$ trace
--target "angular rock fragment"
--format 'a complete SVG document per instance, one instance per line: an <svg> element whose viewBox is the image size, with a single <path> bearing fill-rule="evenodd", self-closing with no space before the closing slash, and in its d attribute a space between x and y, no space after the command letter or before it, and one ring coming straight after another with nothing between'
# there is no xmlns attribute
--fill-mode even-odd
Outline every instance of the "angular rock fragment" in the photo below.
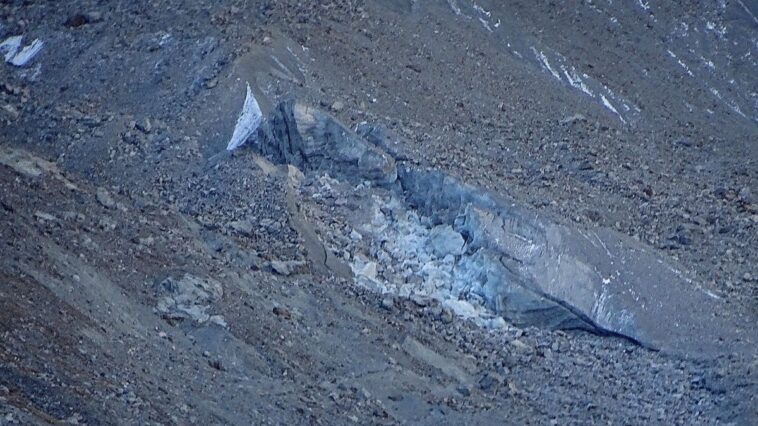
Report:
<svg viewBox="0 0 758 426"><path fill-rule="evenodd" d="M288 276L293 274L300 270L306 266L306 262L302 261L286 261L274 260L269 263L274 272L280 275L284 276Z"/></svg>
<svg viewBox="0 0 758 426"><path fill-rule="evenodd" d="M208 278L202 278L187 274L179 279L169 277L160 282L156 287L159 296L159 300L156 309L168 322L175 322L189 320L201 324L209 322L223 326L227 325L222 316L212 315L207 312L213 302L220 300L223 295L223 287L218 281Z"/></svg>

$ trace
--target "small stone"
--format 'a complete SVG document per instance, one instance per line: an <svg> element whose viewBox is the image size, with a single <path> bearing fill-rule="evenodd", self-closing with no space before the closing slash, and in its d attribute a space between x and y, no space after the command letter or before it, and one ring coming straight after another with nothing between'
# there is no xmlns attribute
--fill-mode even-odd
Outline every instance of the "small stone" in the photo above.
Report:
<svg viewBox="0 0 758 426"><path fill-rule="evenodd" d="M217 325L223 328L227 328L229 326L228 325L223 316L219 315L211 315L208 321L209 323Z"/></svg>
<svg viewBox="0 0 758 426"><path fill-rule="evenodd" d="M452 309L448 308L449 307L444 307L440 316L440 321L444 324L449 324L453 321L454 317L454 313L453 313Z"/></svg>
<svg viewBox="0 0 758 426"><path fill-rule="evenodd" d="M253 225L247 221L242 220L240 221L234 221L229 224L230 228L240 235L247 236L253 236Z"/></svg>
<svg viewBox="0 0 758 426"><path fill-rule="evenodd" d="M456 391L460 394L465 397L469 397L471 394L471 387L472 386L463 384L456 387Z"/></svg>
<svg viewBox="0 0 758 426"><path fill-rule="evenodd" d="M360 388L359 392L358 390L358 394L363 400L367 400L371 398L371 393L367 390L364 388Z"/></svg>
<svg viewBox="0 0 758 426"><path fill-rule="evenodd" d="M101 12L97 11L90 11L84 14L89 24L90 23L94 23L99 22L103 20L103 16Z"/></svg>
<svg viewBox="0 0 758 426"><path fill-rule="evenodd" d="M750 281L752 280L752 276L749 272L745 272L742 278L743 278L744 281Z"/></svg>
<svg viewBox="0 0 758 426"><path fill-rule="evenodd" d="M112 219L108 217L103 217L98 220L98 225L101 229L109 231L113 230L117 227L117 223Z"/></svg>
<svg viewBox="0 0 758 426"><path fill-rule="evenodd" d="M16 120L19 116L20 114L18 110L12 105L11 104L7 104L2 107L2 108L10 117L12 120Z"/></svg>
<svg viewBox="0 0 758 426"><path fill-rule="evenodd" d="M305 265L305 262L301 261L286 261L274 260L269 263L274 272L278 274L283 276L287 276L291 275L299 268Z"/></svg>
<svg viewBox="0 0 758 426"><path fill-rule="evenodd" d="M493 390L495 388L503 385L504 381L503 377L496 373L491 372L485 374L479 382L479 386L482 390L487 391Z"/></svg>
<svg viewBox="0 0 758 426"><path fill-rule="evenodd" d="M431 301L429 297L417 294L415 294L410 297L411 301L419 307L425 307L429 305Z"/></svg>
<svg viewBox="0 0 758 426"><path fill-rule="evenodd" d="M343 102L341 101L336 101L331 105L331 109L335 112L339 112L343 110L345 106Z"/></svg>
<svg viewBox="0 0 758 426"><path fill-rule="evenodd" d="M352 241L361 241L363 237L362 236L361 234L354 230L352 230L350 234L350 237Z"/></svg>
<svg viewBox="0 0 758 426"><path fill-rule="evenodd" d="M215 369L221 371L225 371L225 368L222 363L221 360L217 359L215 360L210 360L208 361L209 365L210 366Z"/></svg>
<svg viewBox="0 0 758 426"><path fill-rule="evenodd" d="M54 216L50 214L43 212L38 211L34 213L34 217L39 220L44 221L57 221L58 219Z"/></svg>
<svg viewBox="0 0 758 426"><path fill-rule="evenodd" d="M140 131L146 134L150 133L152 129L152 125L149 119L145 118L146 119L136 121L135 124L135 128Z"/></svg>
<svg viewBox="0 0 758 426"><path fill-rule="evenodd" d="M370 280L376 280L377 276L377 264L374 262L367 262L364 266L355 272L358 276L364 277Z"/></svg>
<svg viewBox="0 0 758 426"><path fill-rule="evenodd" d="M574 114L574 115L566 117L560 121L560 124L566 125L567 124L573 124L576 122L582 122L586 121L586 117L584 115L580 114Z"/></svg>
<svg viewBox="0 0 758 426"><path fill-rule="evenodd" d="M110 209L115 207L115 203L113 199L107 190L103 188L98 188L96 193L96 197L98 202L105 207Z"/></svg>
<svg viewBox="0 0 758 426"><path fill-rule="evenodd" d="M394 307L395 302L393 298L389 296L382 298L381 307L384 309L388 310L392 310Z"/></svg>
<svg viewBox="0 0 758 426"><path fill-rule="evenodd" d="M286 320L290 320L292 317L291 312L287 309L283 307L276 306L272 310L274 314L281 318Z"/></svg>

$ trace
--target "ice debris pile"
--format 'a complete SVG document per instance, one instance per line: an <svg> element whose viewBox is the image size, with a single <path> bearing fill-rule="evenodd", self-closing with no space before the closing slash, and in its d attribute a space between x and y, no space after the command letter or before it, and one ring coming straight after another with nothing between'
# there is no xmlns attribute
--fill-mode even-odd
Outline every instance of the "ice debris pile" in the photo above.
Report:
<svg viewBox="0 0 758 426"><path fill-rule="evenodd" d="M424 295L434 297L459 314L482 325L497 328L508 322L518 325L561 329L580 328L597 333L623 336L646 346L676 352L700 351L736 328L729 324L720 324L715 319L724 302L694 281L672 261L628 237L606 228L584 229L560 225L526 207L461 182L439 171L420 169L384 149L392 144L375 140L382 135L363 126L358 135L324 112L291 100L276 107L254 148L271 161L297 167L313 180L328 182L332 194L314 207L327 213L314 226L323 228L318 233L326 249L349 261L357 282L381 292L390 292L403 296ZM333 225L348 222L348 227ZM309 203L308 196L299 201Z"/></svg>
<svg viewBox="0 0 758 426"><path fill-rule="evenodd" d="M470 319L481 326L489 328L500 328L506 326L506 322L490 302L495 299L492 289L487 286L487 260L481 252L466 253L466 243L462 235L447 224L433 225L428 217L419 216L417 212L408 209L396 198L386 199L375 195L369 211L370 220L358 227L359 231L354 231L364 241L363 235L367 236L364 248L357 244L351 254L351 264L357 283L378 292L396 294L402 297L427 296L438 300L462 318Z"/></svg>

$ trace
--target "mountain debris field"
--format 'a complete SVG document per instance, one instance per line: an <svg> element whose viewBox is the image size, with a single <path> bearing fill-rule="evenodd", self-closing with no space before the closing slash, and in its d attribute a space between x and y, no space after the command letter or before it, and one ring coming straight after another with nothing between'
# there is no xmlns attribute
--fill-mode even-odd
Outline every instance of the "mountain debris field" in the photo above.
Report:
<svg viewBox="0 0 758 426"><path fill-rule="evenodd" d="M233 0L213 2L182 0L3 0L0 11L0 425L226 425L279 424L568 425L757 425L758 419L758 3L747 0L694 1L360 0Z"/></svg>

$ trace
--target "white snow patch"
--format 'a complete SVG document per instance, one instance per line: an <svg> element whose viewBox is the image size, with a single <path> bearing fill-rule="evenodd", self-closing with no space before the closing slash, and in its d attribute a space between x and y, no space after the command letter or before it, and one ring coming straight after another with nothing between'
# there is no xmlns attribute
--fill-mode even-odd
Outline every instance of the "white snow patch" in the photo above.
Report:
<svg viewBox="0 0 758 426"><path fill-rule="evenodd" d="M703 56L701 56L701 59L705 66L709 68L711 71L715 71L716 68L714 63L711 60L707 59Z"/></svg>
<svg viewBox="0 0 758 426"><path fill-rule="evenodd" d="M625 123L627 123L626 122L619 112L617 110L605 96L601 94L601 99L603 103L604 106L618 116L621 121Z"/></svg>
<svg viewBox="0 0 758 426"><path fill-rule="evenodd" d="M11 59L10 63L15 66L20 67L26 66L42 49L45 43L38 39L35 39L30 45L26 46Z"/></svg>
<svg viewBox="0 0 758 426"><path fill-rule="evenodd" d="M580 90L591 97L595 96L589 88L584 82L573 67L569 71L565 65L561 65L561 69L566 77L568 82L574 87Z"/></svg>
<svg viewBox="0 0 758 426"><path fill-rule="evenodd" d="M36 39L30 44L22 48L21 47L23 36L13 36L8 38L0 44L0 54L4 55L4 60L8 63L18 67L22 67L27 65L41 50L44 46L44 42L38 39Z"/></svg>
<svg viewBox="0 0 758 426"><path fill-rule="evenodd" d="M457 4L455 0L448 0L448 3L451 8L456 15L461 15L461 10L459 6Z"/></svg>
<svg viewBox="0 0 758 426"><path fill-rule="evenodd" d="M493 31L488 22L488 21L480 17L479 20L482 24L486 30L487 29L489 32L493 32Z"/></svg>
<svg viewBox="0 0 758 426"><path fill-rule="evenodd" d="M706 24L706 30L712 32L716 33L718 35L723 38L726 35L727 31L726 27L723 25L718 25L710 21L709 20Z"/></svg>
<svg viewBox="0 0 758 426"><path fill-rule="evenodd" d="M562 81L560 74L551 66L546 56L543 52L537 51L535 47L531 47L531 48L535 55L538 60L544 69L548 70L554 77L560 81Z"/></svg>
<svg viewBox="0 0 758 426"><path fill-rule="evenodd" d="M248 82L246 89L246 96L241 113L237 121L231 138L226 149L229 151L233 150L244 144L247 140L258 128L262 121L262 113Z"/></svg>
<svg viewBox="0 0 758 426"><path fill-rule="evenodd" d="M670 50L667 50L667 51L671 57L675 59L682 68L686 71L689 76L694 77L694 75L689 68L682 60L677 57L677 55Z"/></svg>
<svg viewBox="0 0 758 426"><path fill-rule="evenodd" d="M4 55L4 59L6 62L10 62L16 54L20 48L22 36L13 36L0 43L0 54Z"/></svg>
<svg viewBox="0 0 758 426"><path fill-rule="evenodd" d="M714 88L710 88L711 93L718 99L720 100L736 113L745 118L747 117L741 110L739 106L735 101L731 100L724 99L720 92Z"/></svg>
<svg viewBox="0 0 758 426"><path fill-rule="evenodd" d="M490 32L494 32L490 24L491 12L486 10L479 5L473 2L473 9L481 15L478 19L483 26ZM499 27L500 23L499 18L497 22L498 23L494 24L495 28Z"/></svg>
<svg viewBox="0 0 758 426"><path fill-rule="evenodd" d="M488 17L491 17L491 12L488 11L484 9L479 5L475 3L474 2L473 7L474 9L480 13Z"/></svg>

